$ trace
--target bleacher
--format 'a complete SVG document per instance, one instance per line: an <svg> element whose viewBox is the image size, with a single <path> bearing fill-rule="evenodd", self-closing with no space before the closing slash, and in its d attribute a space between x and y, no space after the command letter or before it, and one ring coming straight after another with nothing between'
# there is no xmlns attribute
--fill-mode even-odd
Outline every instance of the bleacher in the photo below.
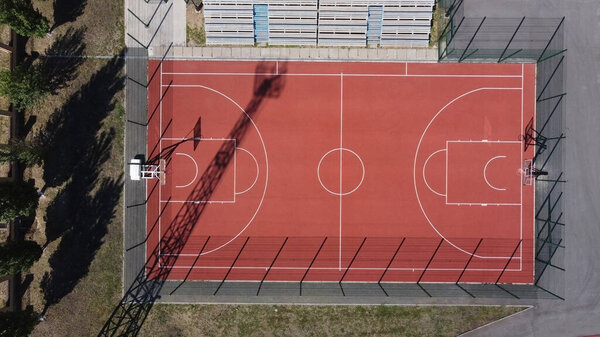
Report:
<svg viewBox="0 0 600 337"><path fill-rule="evenodd" d="M265 0L209 0L204 2L206 41L207 45L252 45L258 43L273 45L367 46L420 46L424 47L428 45L434 0Z"/></svg>

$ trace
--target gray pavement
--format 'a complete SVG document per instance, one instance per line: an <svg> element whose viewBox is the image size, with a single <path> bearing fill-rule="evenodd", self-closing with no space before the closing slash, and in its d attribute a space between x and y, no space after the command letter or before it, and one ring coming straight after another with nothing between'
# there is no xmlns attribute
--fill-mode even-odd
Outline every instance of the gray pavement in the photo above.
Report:
<svg viewBox="0 0 600 337"><path fill-rule="evenodd" d="M127 80L126 85L126 115L125 138L125 162L124 173L129 174L128 162L136 156L147 156L146 144L147 140L147 90L146 86L148 81L147 50L143 48L128 48L127 52L126 65ZM132 283L143 266L146 258L146 253L144 241L146 230L146 184L140 181L133 181L126 177L124 187L124 260L123 286L126 290Z"/></svg>
<svg viewBox="0 0 600 337"><path fill-rule="evenodd" d="M186 42L186 5L184 0L178 0L165 2L155 0L147 2L144 0L125 0L125 43L127 47L140 47L147 48L153 46L168 46L171 42L176 46L184 46Z"/></svg>
<svg viewBox="0 0 600 337"><path fill-rule="evenodd" d="M465 0L465 15L469 17L520 17L524 15L534 17L556 17L565 16L565 43L567 48L566 81L566 171L568 182L565 187L566 227L565 231L566 245L565 301L547 304L542 302L531 309L512 317L478 329L464 335L469 337L478 336L580 336L600 334L600 251L598 243L600 239L600 177L598 173L600 168L600 115L596 98L600 92L600 37L597 33L600 29L600 1L593 0Z"/></svg>
<svg viewBox="0 0 600 337"><path fill-rule="evenodd" d="M353 48L343 47L337 48L315 47L268 47L220 46L192 47L174 46L169 49L168 44L164 46L156 46L149 48L149 56L155 58L162 58L168 50L167 58L174 59L249 60L307 60L334 61L338 60L349 61L386 61L437 62L437 48L363 48L357 47Z"/></svg>

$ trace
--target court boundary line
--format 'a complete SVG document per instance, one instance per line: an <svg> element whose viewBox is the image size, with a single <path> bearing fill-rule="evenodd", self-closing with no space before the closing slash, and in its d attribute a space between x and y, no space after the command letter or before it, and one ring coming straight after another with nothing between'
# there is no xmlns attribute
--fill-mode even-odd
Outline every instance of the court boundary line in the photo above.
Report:
<svg viewBox="0 0 600 337"><path fill-rule="evenodd" d="M163 64L161 61L160 66L160 75L159 100L159 134L158 132L159 150L158 156L161 160L162 152L162 145L163 127L162 123L163 119L163 72ZM161 264L160 255L161 257L162 227L161 204L162 203L158 202L158 244L158 267L161 268ZM162 198L162 190L160 182L159 185L159 192L158 196L159 202Z"/></svg>
<svg viewBox="0 0 600 337"><path fill-rule="evenodd" d="M484 74L404 74L374 73L344 73L344 76L351 77L421 77L444 78L521 78L521 75ZM291 76L324 77L339 77L342 72L334 73L273 73L265 72L261 73L243 72L166 72L162 75L193 76L207 76L211 75L216 76Z"/></svg>
<svg viewBox="0 0 600 337"><path fill-rule="evenodd" d="M409 267L391 267L386 269L385 267L351 267L349 268L343 268L344 270L348 269L350 271L354 270L359 271L373 270L380 271L386 270L391 271L421 271L425 270L430 271L463 271L463 268L431 268L417 267L413 268ZM201 266L197 265L191 266L180 266L182 265L171 266L163 265L162 268L187 269L191 268L198 269L230 269L253 270L262 270L269 269L269 266ZM296 267L272 266L270 270L302 270L341 271L336 267ZM470 269L470 268L465 271L494 272L501 271L518 272L522 270L515 268L476 268ZM358 281L361 282L377 282L373 281ZM295 282L293 281L282 281L285 282ZM160 255L164 257L169 255ZM396 283L398 282L390 281L392 283ZM406 282L410 284L415 282ZM447 282L451 284L455 282ZM476 283L480 285L484 283Z"/></svg>
<svg viewBox="0 0 600 337"><path fill-rule="evenodd" d="M521 205L520 210L520 231L521 243L519 249L520 250L519 255L523 257L523 185L521 182L520 187L520 201ZM523 122L524 112L524 64L521 64L521 124L519 132L523 132L524 120ZM523 163L524 157L523 151L520 151L521 155L521 163ZM535 186L534 188L533 203L535 209ZM533 116L534 123L535 125L536 113L534 109ZM536 225L535 220L534 218L533 224L534 232ZM524 148L524 138L521 141L522 148ZM523 265L522 259L520 262L520 269L522 269ZM535 267L531 269L534 269L534 278L535 280ZM535 252L535 242L533 245ZM535 255L533 260L535 263ZM536 236L532 236L533 239ZM535 152L535 146L534 149Z"/></svg>
<svg viewBox="0 0 600 337"><path fill-rule="evenodd" d="M342 167L343 150L340 150L339 169L339 241L339 260L338 265L339 271L341 271L342 257L342 211L343 189L343 165ZM340 145L340 149L343 149L343 77L343 73L340 73Z"/></svg>
<svg viewBox="0 0 600 337"><path fill-rule="evenodd" d="M364 76L387 77L391 76L394 77L399 77L408 76L408 64L409 63L405 62L406 75L380 74L342 74L344 73L336 74L278 74L278 68L276 74L262 73L254 73L250 75L278 75L301 76L305 75L308 76L340 76L342 89L341 90L343 95L343 76ZM483 76L475 75L460 75L456 76L452 75L448 76L442 75L410 75L413 77L473 77L496 78L518 78L518 75L506 75L502 76L488 75L481 75ZM340 260L339 264L338 269L341 270L341 213L342 211L341 206L341 195L340 198ZM521 97L522 95L521 115L523 115L523 93L524 87L523 70L521 76ZM340 154L340 195L342 191L342 163L342 157ZM162 76L165 74L178 74L176 73L162 73L162 65L161 63L161 88L166 86L162 84ZM521 255L517 257L512 258L521 260L521 267L522 265L522 252L523 248L521 244ZM340 127L340 149L342 144L342 127ZM341 113L340 124L342 125L343 121L342 108L341 109ZM238 73L228 73L225 75L243 75ZM258 179L259 174L257 169L257 175L253 184L254 185ZM522 213L522 202L523 196L521 192L521 213ZM162 101L161 104L161 126L162 124ZM491 271L498 271L503 269L488 269ZM195 73L182 73L185 75L192 75ZM412 270L417 270L420 268L406 268ZM516 271L516 269L505 269L508 271ZM521 232L522 230L522 224L523 220L521 215ZM173 86L178 86L182 87L186 85L170 85ZM213 73L208 73L205 75L216 75ZM192 85L189 87L198 87L198 85ZM436 270L438 269L430 268L427 270ZM523 123L523 119L521 116L521 124ZM234 195L237 193L234 187ZM316 267L310 269L321 269ZM388 268L391 270L395 270L395 268ZM255 158L256 165L258 165L258 163ZM177 268L179 267L173 266L171 268ZM479 269L469 269L475 271ZM490 88L493 89L502 89L500 88ZM242 267L232 267L235 268L244 268ZM255 267L258 268L267 268L265 267ZM303 269L308 269L306 268L297 267ZM161 256L160 253L160 248L159 251L159 256ZM272 268L276 269L279 267L274 267ZM229 267L221 267L224 268L231 268ZM235 176L237 179L237 172ZM342 98L342 105L343 103L343 97ZM184 268L190 268L188 267L181 267ZM209 267L212 268L218 268L216 267ZM463 270L461 269L454 269L457 270ZM235 158L234 160L234 166L235 164ZM160 238L159 240L159 246L160 244ZM485 257L479 257L481 258L487 258ZM336 269L335 267L330 269ZM355 269L354 267L349 269ZM414 283L413 281L408 283ZM160 138L163 139L168 139L166 138ZM477 257L479 256L475 255L473 255ZM523 157L523 154L520 155ZM161 93L162 95L162 88ZM266 151L265 156L266 158ZM266 182L265 187L266 189ZM159 226L160 228L160 221ZM161 128L162 131L162 125ZM264 142L263 145L264 148ZM522 191L522 185L521 188ZM247 191L242 192L243 193ZM159 264L160 267L160 261Z"/></svg>

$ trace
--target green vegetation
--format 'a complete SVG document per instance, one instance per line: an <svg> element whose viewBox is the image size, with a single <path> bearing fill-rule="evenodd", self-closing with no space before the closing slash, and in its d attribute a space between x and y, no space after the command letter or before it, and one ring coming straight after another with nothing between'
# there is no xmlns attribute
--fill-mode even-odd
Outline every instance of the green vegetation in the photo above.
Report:
<svg viewBox="0 0 600 337"><path fill-rule="evenodd" d="M140 334L142 336L196 336L200 333L204 336L264 336L268 335L283 336L454 336L477 327L490 321L495 320L522 310L523 308L495 306L491 307L423 306L294 306L248 305L156 305L152 310Z"/></svg>
<svg viewBox="0 0 600 337"><path fill-rule="evenodd" d="M42 15L39 11L34 8L31 0L2 0L0 3L0 24L4 24L8 25L19 34L24 36L43 37L47 34L50 28L48 19Z"/></svg>
<svg viewBox="0 0 600 337"><path fill-rule="evenodd" d="M27 217L32 215L37 207L39 197L35 187L31 184L20 181L0 181L0 221L5 222L11 221L19 217Z"/></svg>
<svg viewBox="0 0 600 337"><path fill-rule="evenodd" d="M8 98L14 105L18 109L23 109L33 107L39 103L50 90L46 76L40 67L26 67L21 65L16 67L11 71L0 71L0 95Z"/></svg>
<svg viewBox="0 0 600 337"><path fill-rule="evenodd" d="M38 322L38 315L29 308L25 311L11 312L6 311L4 312L0 312L0 337L21 337L28 336Z"/></svg>
<svg viewBox="0 0 600 337"><path fill-rule="evenodd" d="M446 9L444 8L438 3L434 8L430 38L429 45L431 48L437 45L443 31L449 20L446 16Z"/></svg>
<svg viewBox="0 0 600 337"><path fill-rule="evenodd" d="M18 241L10 240L0 244L0 276L14 275L20 272L25 273L33 264L33 263L39 259L42 253L42 249L35 241Z"/></svg>
<svg viewBox="0 0 600 337"><path fill-rule="evenodd" d="M188 41L192 41L197 44L202 45L206 44L206 37L204 29L201 27L192 27L189 25L186 26L187 37Z"/></svg>
<svg viewBox="0 0 600 337"><path fill-rule="evenodd" d="M0 144L0 163L14 162L18 162L23 164L27 166L31 166L39 164L42 162L43 150L40 146L37 146L29 142L21 141L14 141L8 144Z"/></svg>

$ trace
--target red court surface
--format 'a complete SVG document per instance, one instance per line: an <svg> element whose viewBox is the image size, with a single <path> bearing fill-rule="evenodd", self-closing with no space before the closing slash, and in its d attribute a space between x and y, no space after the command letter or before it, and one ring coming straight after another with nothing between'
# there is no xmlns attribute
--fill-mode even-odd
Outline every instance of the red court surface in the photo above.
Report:
<svg viewBox="0 0 600 337"><path fill-rule="evenodd" d="M164 186L153 180L148 182L148 256L157 247L161 268L172 268L167 279L181 280L189 273L188 280L424 282L533 283L534 187L523 183L523 163L534 155L534 147L524 147L521 134L535 113L535 64L447 64L203 61L150 61L149 111L148 158L163 158L166 162ZM165 236L194 225L190 234L165 245Z"/></svg>

